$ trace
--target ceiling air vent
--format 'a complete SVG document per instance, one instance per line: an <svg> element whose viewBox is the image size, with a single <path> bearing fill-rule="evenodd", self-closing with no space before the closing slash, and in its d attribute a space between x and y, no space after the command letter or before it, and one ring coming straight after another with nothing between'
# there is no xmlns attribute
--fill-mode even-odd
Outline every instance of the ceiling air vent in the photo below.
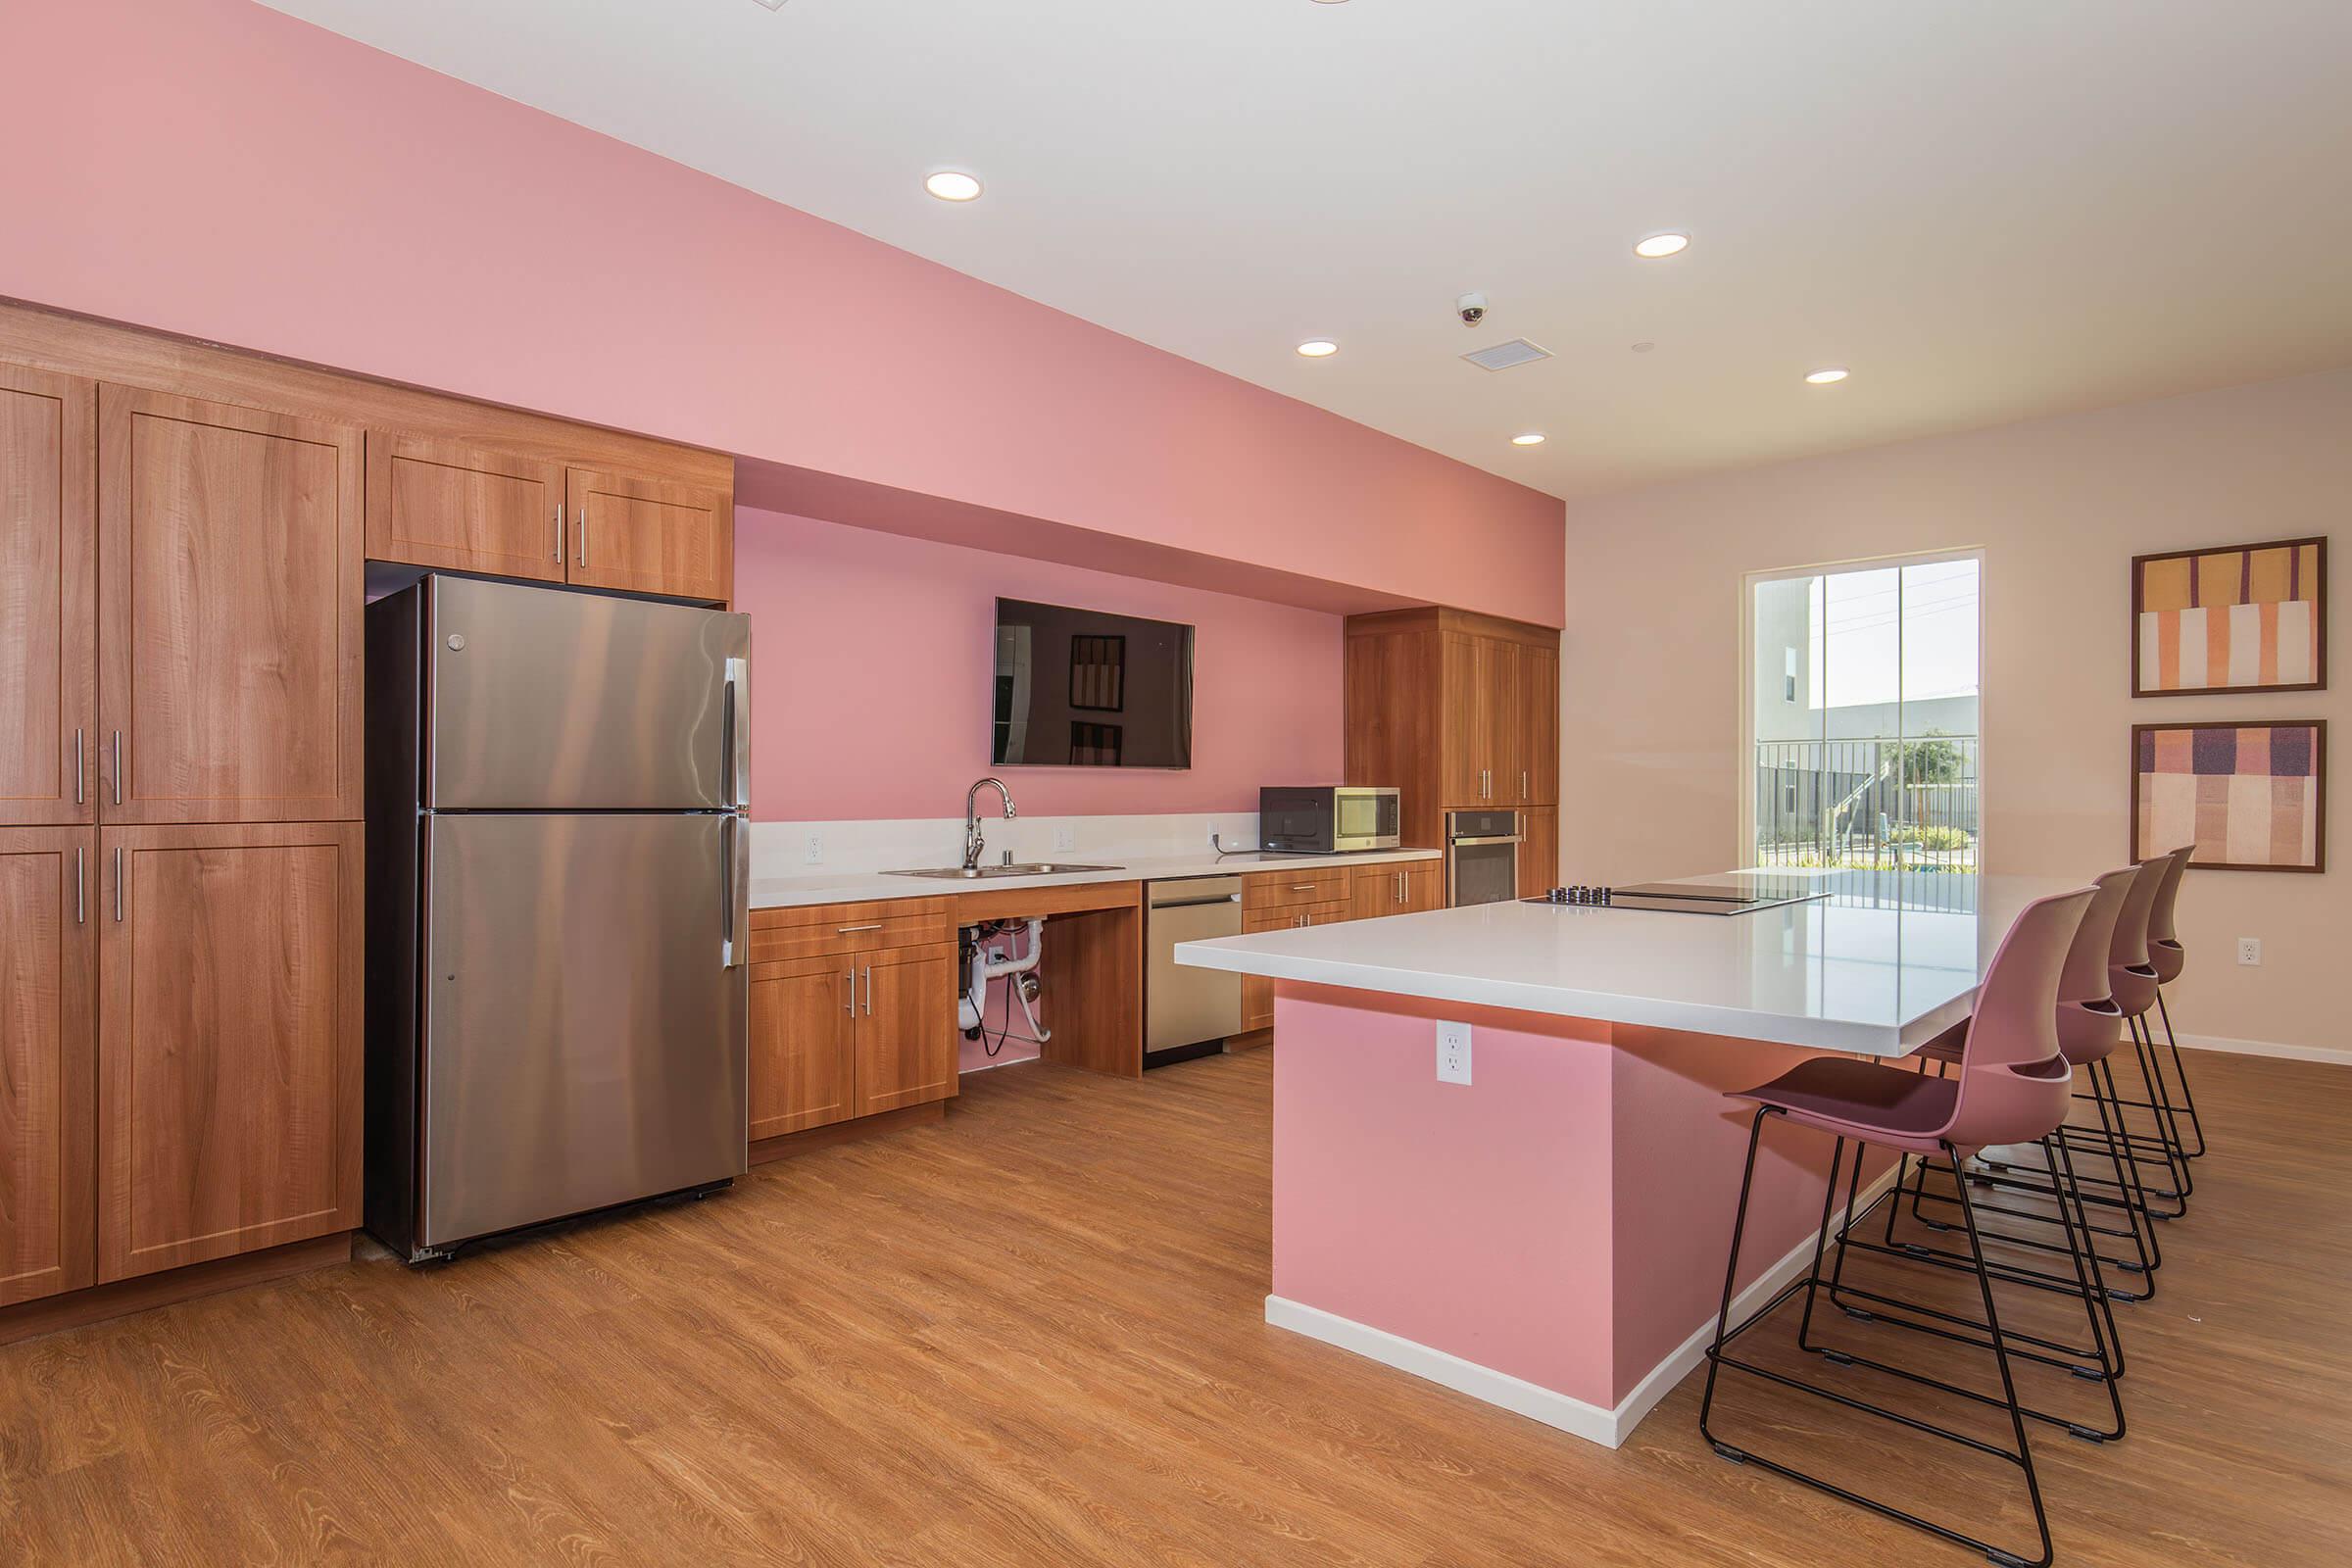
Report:
<svg viewBox="0 0 2352 1568"><path fill-rule="evenodd" d="M1463 358L1489 371L1502 370L1552 357L1550 352L1523 338L1514 339L1464 354Z"/></svg>

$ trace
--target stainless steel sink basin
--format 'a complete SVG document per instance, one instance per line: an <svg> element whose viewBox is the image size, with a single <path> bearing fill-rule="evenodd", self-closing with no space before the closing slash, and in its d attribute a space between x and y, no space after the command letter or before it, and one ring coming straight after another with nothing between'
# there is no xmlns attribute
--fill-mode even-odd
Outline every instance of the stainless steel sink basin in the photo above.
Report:
<svg viewBox="0 0 2352 1568"><path fill-rule="evenodd" d="M1117 865L1065 862L1017 862L984 865L972 868L945 867L894 870L882 874L951 880L974 880L1004 877L1113 871L1125 869Z"/></svg>

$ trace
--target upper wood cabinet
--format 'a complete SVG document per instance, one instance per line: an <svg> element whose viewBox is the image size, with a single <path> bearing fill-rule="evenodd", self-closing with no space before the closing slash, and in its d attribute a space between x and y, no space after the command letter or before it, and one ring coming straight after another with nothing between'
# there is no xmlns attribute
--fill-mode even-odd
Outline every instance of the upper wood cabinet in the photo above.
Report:
<svg viewBox="0 0 2352 1568"><path fill-rule="evenodd" d="M95 1024L91 882L95 833L87 828L0 828L0 1307L94 1282L92 1212Z"/></svg>
<svg viewBox="0 0 2352 1568"><path fill-rule="evenodd" d="M1442 845L1446 810L1516 808L1556 803L1558 786L1558 632L1546 628L1439 608L1356 615L1348 621L1346 782L1390 785L1399 787L1404 842L1416 848Z"/></svg>
<svg viewBox="0 0 2352 1568"><path fill-rule="evenodd" d="M572 526L572 554L567 579L574 584L720 602L731 597L732 514L730 494L714 488L573 466L566 472L566 495Z"/></svg>
<svg viewBox="0 0 2352 1568"><path fill-rule="evenodd" d="M350 1229L361 1219L362 1002L362 828L358 823L103 829L90 917L100 934L97 1277L113 1280Z"/></svg>
<svg viewBox="0 0 2352 1568"><path fill-rule="evenodd" d="M91 739L95 729L94 616L96 539L93 505L96 427L94 384L84 380L0 364L0 824L73 824L92 821Z"/></svg>
<svg viewBox="0 0 2352 1568"><path fill-rule="evenodd" d="M369 431L367 441L367 554L370 559L514 577L563 582L565 574L564 469L560 463L461 443L394 432Z"/></svg>
<svg viewBox="0 0 2352 1568"><path fill-rule="evenodd" d="M356 428L111 385L100 388L98 503L100 523L99 639L103 821L137 823L357 819L362 813L362 437Z"/></svg>

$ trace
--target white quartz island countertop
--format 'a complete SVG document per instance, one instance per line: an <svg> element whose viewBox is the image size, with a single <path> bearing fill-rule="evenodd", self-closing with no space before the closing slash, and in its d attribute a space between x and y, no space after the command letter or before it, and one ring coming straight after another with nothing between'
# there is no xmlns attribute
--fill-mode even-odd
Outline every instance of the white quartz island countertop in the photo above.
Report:
<svg viewBox="0 0 2352 1568"><path fill-rule="evenodd" d="M1515 902L1180 944L1177 962L1297 982L1888 1056L1906 1054L1970 1013L1982 968L2019 909L2033 899L2077 885L2058 880L1935 872L1789 872L1826 896L1743 913L1722 915Z"/></svg>
<svg viewBox="0 0 2352 1568"><path fill-rule="evenodd" d="M1205 848L1196 854L1126 858L1071 853L1066 859L1102 869L1054 871L1031 875L971 878L936 878L892 874L885 871L844 871L786 877L754 877L751 889L751 907L769 908L941 896L978 892L1242 873L1264 869L1368 865L1439 858L1442 852L1431 849L1405 849L1324 856L1305 856L1244 852L1219 855Z"/></svg>

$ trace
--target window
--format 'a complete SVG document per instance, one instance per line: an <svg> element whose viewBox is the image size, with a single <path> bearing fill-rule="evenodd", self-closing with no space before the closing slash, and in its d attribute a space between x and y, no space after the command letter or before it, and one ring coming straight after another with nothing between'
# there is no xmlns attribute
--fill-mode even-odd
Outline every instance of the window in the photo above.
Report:
<svg viewBox="0 0 2352 1568"><path fill-rule="evenodd" d="M1973 553L1751 577L1748 663L1761 678L1753 681L1751 770L1752 864L1974 871L1980 863L1981 559Z"/></svg>

